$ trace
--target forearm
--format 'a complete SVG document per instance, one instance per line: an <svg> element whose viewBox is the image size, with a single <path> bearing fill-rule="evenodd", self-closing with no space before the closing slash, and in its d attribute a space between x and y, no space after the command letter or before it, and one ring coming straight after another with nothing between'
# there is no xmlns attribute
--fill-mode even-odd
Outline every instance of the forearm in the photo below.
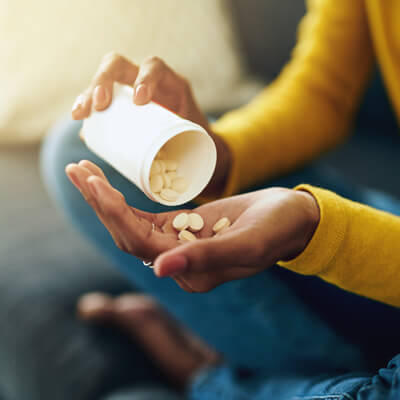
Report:
<svg viewBox="0 0 400 400"><path fill-rule="evenodd" d="M226 141L233 154L232 168L227 183L226 195L232 194L269 178L290 170L314 158L320 153L336 145L347 135L354 111L369 75L372 63L372 53L365 16L363 2L359 0L350 2L341 0L339 4L333 0L314 1L300 27L299 39L291 60L274 83L267 88L250 103L241 109L230 112L212 125L212 129Z"/></svg>
<svg viewBox="0 0 400 400"><path fill-rule="evenodd" d="M316 275L346 290L396 306L400 306L400 291L397 278L400 270L400 254L397 250L400 237L400 218L388 213L348 200L328 191L305 185L300 189L309 191L317 200L320 210L320 221L312 239L303 253L293 260L287 263L279 263L283 266L299 273Z"/></svg>

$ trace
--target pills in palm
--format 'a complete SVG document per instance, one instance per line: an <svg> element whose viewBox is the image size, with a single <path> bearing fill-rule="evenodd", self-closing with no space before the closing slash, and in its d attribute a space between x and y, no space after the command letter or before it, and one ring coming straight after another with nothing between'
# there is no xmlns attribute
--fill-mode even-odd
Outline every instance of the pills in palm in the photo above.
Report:
<svg viewBox="0 0 400 400"><path fill-rule="evenodd" d="M194 213L190 213L188 216L188 227L191 231L196 232L198 232L203 229L204 225L204 221L200 214Z"/></svg>
<svg viewBox="0 0 400 400"><path fill-rule="evenodd" d="M179 231L184 230L189 226L189 214L185 213L179 213L174 219L172 223L173 227L177 230Z"/></svg>
<svg viewBox="0 0 400 400"><path fill-rule="evenodd" d="M179 240L184 241L193 241L197 239L195 235L189 231L187 230L183 230L179 232L178 236Z"/></svg>
<svg viewBox="0 0 400 400"><path fill-rule="evenodd" d="M204 228L204 221L201 215L197 213L191 212L193 213L181 212L175 216L172 222L173 228L179 232L178 235L179 240L184 241L190 241L195 240L198 238L193 234L200 231ZM223 231L231 225L229 218L223 217L216 222L213 227L213 232L216 234Z"/></svg>
<svg viewBox="0 0 400 400"><path fill-rule="evenodd" d="M213 227L213 232L216 233L217 233L230 226L231 224L230 220L226 217L223 217L216 222Z"/></svg>

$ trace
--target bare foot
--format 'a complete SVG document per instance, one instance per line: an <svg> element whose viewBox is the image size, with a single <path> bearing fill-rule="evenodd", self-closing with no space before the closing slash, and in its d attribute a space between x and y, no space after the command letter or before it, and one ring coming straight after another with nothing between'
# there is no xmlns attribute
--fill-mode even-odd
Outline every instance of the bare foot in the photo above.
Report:
<svg viewBox="0 0 400 400"><path fill-rule="evenodd" d="M106 323L111 323L122 329L135 340L139 342L152 357L155 363L159 366L171 383L180 389L184 389L188 384L192 376L201 368L220 363L220 357L217 353L193 334L189 332L175 320L152 299L148 296L136 294L127 294L114 298L102 293L89 293L80 298L78 305L78 315L85 320Z"/></svg>

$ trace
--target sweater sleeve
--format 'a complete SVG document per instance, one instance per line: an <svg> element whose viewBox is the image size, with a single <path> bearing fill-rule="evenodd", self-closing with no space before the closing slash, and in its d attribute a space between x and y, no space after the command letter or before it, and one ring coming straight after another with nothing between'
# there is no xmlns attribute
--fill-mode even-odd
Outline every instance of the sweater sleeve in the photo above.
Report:
<svg viewBox="0 0 400 400"><path fill-rule="evenodd" d="M293 52L291 60L275 81L261 92L254 100L244 107L226 114L213 125L213 131L225 139L233 154L233 164L223 196L228 196L271 177L288 171L314 158L320 153L339 143L347 134L352 117L370 72L372 63L372 51L363 0L309 0L308 10L299 27L298 42Z"/></svg>
<svg viewBox="0 0 400 400"><path fill-rule="evenodd" d="M317 200L320 210L320 222L309 244L302 254L288 262L279 262L280 265L298 273L316 275L329 282L349 291L383 302L400 307L400 287L398 278L400 273L400 253L397 247L400 237L400 217L345 199L329 191L306 185L300 185L296 190L305 190L311 193Z"/></svg>

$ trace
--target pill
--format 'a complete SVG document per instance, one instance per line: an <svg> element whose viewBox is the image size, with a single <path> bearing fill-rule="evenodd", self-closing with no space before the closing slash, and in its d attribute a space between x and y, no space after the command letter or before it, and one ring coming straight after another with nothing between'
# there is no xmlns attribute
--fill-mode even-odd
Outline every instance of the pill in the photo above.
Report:
<svg viewBox="0 0 400 400"><path fill-rule="evenodd" d="M166 171L176 171L178 167L178 163L176 161L172 160L164 160L165 168L166 166Z"/></svg>
<svg viewBox="0 0 400 400"><path fill-rule="evenodd" d="M198 214L196 213L190 213L188 216L189 221L189 225L188 226L191 231L196 232L200 231L204 226L204 222L202 217Z"/></svg>
<svg viewBox="0 0 400 400"><path fill-rule="evenodd" d="M214 224L213 229L214 232L217 233L224 229L225 228L229 227L231 223L229 219L226 217L224 217L220 219Z"/></svg>
<svg viewBox="0 0 400 400"><path fill-rule="evenodd" d="M164 181L162 175L158 174L152 174L150 178L150 188L153 193L158 193L162 190L164 185Z"/></svg>
<svg viewBox="0 0 400 400"><path fill-rule="evenodd" d="M163 183L163 187L166 188L170 188L171 186L172 181L168 174L169 173L163 173L162 175Z"/></svg>
<svg viewBox="0 0 400 400"><path fill-rule="evenodd" d="M180 213L174 218L172 224L175 229L179 231L185 230L189 225L189 214L185 213Z"/></svg>
<svg viewBox="0 0 400 400"><path fill-rule="evenodd" d="M177 191L167 188L165 188L161 190L160 195L161 198L167 201L173 202L177 200L179 196L179 194Z"/></svg>
<svg viewBox="0 0 400 400"><path fill-rule="evenodd" d="M172 180L172 186L171 184L172 189L180 193L182 193L186 191L188 187L188 184L185 178L181 177L178 177Z"/></svg>
<svg viewBox="0 0 400 400"><path fill-rule="evenodd" d="M179 232L178 237L181 241L193 241L197 239L195 235L192 233L186 230L183 230Z"/></svg>
<svg viewBox="0 0 400 400"><path fill-rule="evenodd" d="M156 160L154 161L153 162L150 171L150 175L157 174L159 174L161 171L161 167L160 160Z"/></svg>

